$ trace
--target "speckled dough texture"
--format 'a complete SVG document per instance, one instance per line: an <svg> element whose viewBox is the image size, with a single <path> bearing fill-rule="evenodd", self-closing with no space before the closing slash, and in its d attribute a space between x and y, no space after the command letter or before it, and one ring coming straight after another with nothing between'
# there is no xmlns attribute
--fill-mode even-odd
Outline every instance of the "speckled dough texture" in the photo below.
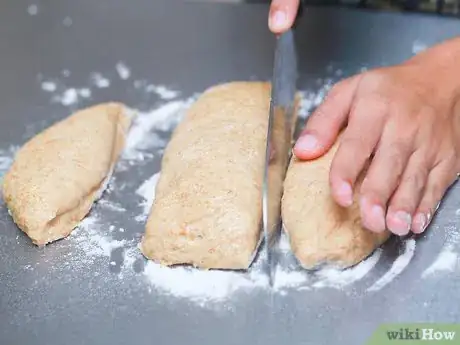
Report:
<svg viewBox="0 0 460 345"><path fill-rule="evenodd" d="M4 199L14 221L31 239L37 245L43 245L68 236L90 210L94 202L101 194L125 143L125 138L131 122L131 116L122 104L114 103L107 103L94 106L77 112L65 119L53 125L30 140L19 150L10 169L4 177L2 189Z"/></svg>
<svg viewBox="0 0 460 345"><path fill-rule="evenodd" d="M378 247L389 238L390 234L388 231L378 234L362 228L357 198L351 208L343 208L336 204L331 195L329 184L329 172L331 163L338 146L339 140L327 154L318 159L310 161L299 161L293 156L286 176L282 204L282 214L284 227L289 236L292 250L302 266L307 269L313 269L323 264L344 268L355 265L367 257ZM358 180L354 190L358 191L362 181L362 175Z"/></svg>
<svg viewBox="0 0 460 345"><path fill-rule="evenodd" d="M166 265L189 264L202 268L245 269L249 267L260 236L262 186L270 94L270 84L258 82L233 82L209 88L191 107L185 118L176 129L165 151L154 203L146 227L146 232L141 246L143 254L148 258Z"/></svg>

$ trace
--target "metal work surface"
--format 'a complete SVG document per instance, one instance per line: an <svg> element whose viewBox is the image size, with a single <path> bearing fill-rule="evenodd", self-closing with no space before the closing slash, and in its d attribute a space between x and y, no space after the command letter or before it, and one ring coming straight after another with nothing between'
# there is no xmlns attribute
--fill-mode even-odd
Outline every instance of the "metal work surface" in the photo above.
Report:
<svg viewBox="0 0 460 345"><path fill-rule="evenodd" d="M161 148L157 147L152 155L133 165L121 164L115 172L112 186L92 212L101 215L99 227L92 230L93 237L81 237L85 229L76 230L76 235L39 250L13 224L2 202L0 210L0 344L10 345L140 344L334 344L355 345L363 343L377 326L383 322L414 321L460 321L460 313L455 292L460 289L459 265L432 273L426 271L447 249L455 261L460 249L455 237L460 216L457 211L460 190L455 185L442 205L429 231L415 241L415 249L404 257L399 250L412 251L414 243L392 240L385 246L377 263L370 271L349 284L323 284L289 288L271 294L266 288L245 289L227 299L204 306L159 290L145 276L146 261L140 257L129 263L123 253L123 245L95 249L109 251L109 256L84 254L92 250L86 240L108 235L122 244L139 242L145 226L136 219L140 209L136 188L160 168ZM180 92L181 98L189 97L216 83L233 80L267 79L271 77L274 39L267 29L267 7L263 5L199 4L179 4L175 2L140 0L59 1L53 0L33 4L22 1L5 2L0 13L1 72L0 87L0 173L4 173L14 148L47 126L78 108L105 101L118 100L140 110L153 109L163 101L154 93L140 92L144 84L166 85ZM324 84L371 67L397 63L411 56L414 51L460 33L459 21L438 18L328 9L307 9L298 29L300 89L314 95ZM379 289L370 289L390 270L396 274L392 281ZM119 77L115 68L120 61L130 67L130 76ZM172 130L168 127L150 135L167 138ZM121 211L110 210L103 205L109 202L118 205ZM65 100L54 96L66 89ZM104 75L111 83L105 82L93 72Z"/></svg>

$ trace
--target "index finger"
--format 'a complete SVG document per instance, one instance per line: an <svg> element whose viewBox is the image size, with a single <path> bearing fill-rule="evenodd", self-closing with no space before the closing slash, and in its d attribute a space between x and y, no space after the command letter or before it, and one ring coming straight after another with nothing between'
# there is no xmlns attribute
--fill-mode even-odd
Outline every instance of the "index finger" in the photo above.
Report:
<svg viewBox="0 0 460 345"><path fill-rule="evenodd" d="M291 28L295 20L299 7L299 0L273 0L270 6L269 19L268 23L270 31L276 34L280 34Z"/></svg>

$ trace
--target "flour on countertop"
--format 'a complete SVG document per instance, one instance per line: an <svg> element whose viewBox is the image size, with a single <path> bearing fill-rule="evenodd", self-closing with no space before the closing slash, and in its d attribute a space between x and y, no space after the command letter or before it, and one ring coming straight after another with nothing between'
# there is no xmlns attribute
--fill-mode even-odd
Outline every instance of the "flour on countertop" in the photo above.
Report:
<svg viewBox="0 0 460 345"><path fill-rule="evenodd" d="M453 246L450 245L442 249L442 250L439 254L435 260L422 274L422 278L426 278L435 274L439 272L453 272L460 264L460 257Z"/></svg>
<svg viewBox="0 0 460 345"><path fill-rule="evenodd" d="M413 257L415 252L416 244L415 239L407 239L404 244L404 251L402 255L398 256L391 266L390 270L386 272L383 276L370 287L369 287L367 291L376 291L380 290L391 282L404 271L411 261Z"/></svg>
<svg viewBox="0 0 460 345"><path fill-rule="evenodd" d="M419 40L415 40L413 43L412 48L412 52L414 55L424 51L428 48L427 44L426 44Z"/></svg>
<svg viewBox="0 0 460 345"><path fill-rule="evenodd" d="M130 69L121 61L116 64L116 69L120 79L125 80L129 79L129 78L131 74Z"/></svg>
<svg viewBox="0 0 460 345"><path fill-rule="evenodd" d="M51 81L45 81L41 83L41 86L42 90L49 92L53 92L56 91L57 87L56 83Z"/></svg>
<svg viewBox="0 0 460 345"><path fill-rule="evenodd" d="M118 275L121 280L128 276L148 283L147 287L152 288L166 295L189 300L201 306L231 299L236 292L258 289L269 289L267 276L261 267L265 259L264 255L259 255L247 273L217 270L205 271L188 267L167 268L151 261L146 261L139 249L140 238L127 238L129 232L127 227L123 228L117 224L108 222L104 216L106 212L127 212L123 204L112 201L109 193L105 193L95 206L93 211L69 237L62 242L69 248L69 267L86 267L96 259L101 258L107 261L107 266L115 268L119 264L112 257L114 251L121 251L123 260ZM149 111L139 111L128 135L126 146L118 164L128 169L138 169L141 164L161 155L169 137L169 133L182 118L186 110L196 98L178 99L180 93L161 85L155 85L143 80L135 80L136 92L155 93L161 100L156 107ZM278 249L284 257L276 267L274 292L284 295L289 290L332 288L337 289L347 289L355 282L364 278L375 266L381 257L382 252L379 248L368 258L359 264L347 270L325 268L312 272L296 269L294 267L288 236L283 233L278 244ZM141 199L139 203L139 213L134 215L135 220L142 225L136 231L142 236L145 222L155 197L155 188L160 175L159 171L137 185L125 181L121 182L112 180L110 189L119 191L126 187L127 192L137 194ZM75 104L82 98L91 97L92 87L103 88L110 86L110 81L98 73L93 73L90 77L92 84L84 88L68 87L50 80L41 82L42 90L52 94L53 100L65 105ZM408 240L405 245L405 250L395 261L391 269L368 290L373 291L380 289L401 273L411 260L415 250L415 240ZM332 80L318 80L320 87L318 92L302 92L303 98L301 102L300 117L305 117L320 104L333 84ZM0 174L10 166L12 160L14 149L0 151ZM115 66L121 81L131 78L131 71L122 61ZM135 263L144 262L144 269L138 274L134 269ZM335 72L336 76L342 76L341 72Z"/></svg>
<svg viewBox="0 0 460 345"><path fill-rule="evenodd" d="M424 270L422 274L422 278L432 277L440 273L453 272L460 267L460 250L459 246L460 238L460 233L459 229L454 226L447 226L444 230L446 238L444 244L436 258L431 265ZM458 209L455 214L458 215Z"/></svg>
<svg viewBox="0 0 460 345"><path fill-rule="evenodd" d="M158 95L161 99L168 100L175 98L179 96L179 92L168 88L163 85L156 85L150 84L146 86L145 91L148 92L152 92Z"/></svg>
<svg viewBox="0 0 460 345"><path fill-rule="evenodd" d="M101 73L95 72L93 73L92 73L90 77L92 82L96 87L101 88L108 88L110 85L110 80L104 77Z"/></svg>
<svg viewBox="0 0 460 345"><path fill-rule="evenodd" d="M66 16L63 20L63 25L67 27L70 27L73 23L73 22L72 18L67 16L67 18Z"/></svg>
<svg viewBox="0 0 460 345"><path fill-rule="evenodd" d="M173 101L164 104L150 112L140 112L134 121L128 136L125 151L124 149L123 158L131 160L144 160L145 155L142 151L148 148L163 148L166 144L166 139L162 139L158 133L152 133L153 130L164 132L172 130L182 117L185 111L195 99L191 98L190 99Z"/></svg>
<svg viewBox="0 0 460 345"><path fill-rule="evenodd" d="M314 109L323 102L327 94L333 85L333 79L328 79L325 81L319 78L318 82L320 82L322 86L320 88L317 92L301 92L301 97L298 116L303 119L309 116Z"/></svg>
<svg viewBox="0 0 460 345"><path fill-rule="evenodd" d="M143 198L141 205L143 208L143 212L135 218L138 221L142 222L146 220L153 204L155 196L155 189L159 179L161 173L157 173L147 180L136 190L136 194Z"/></svg>
<svg viewBox="0 0 460 345"><path fill-rule="evenodd" d="M32 5L28 6L27 10L30 16L34 16L38 14L38 6L35 4L30 4Z"/></svg>

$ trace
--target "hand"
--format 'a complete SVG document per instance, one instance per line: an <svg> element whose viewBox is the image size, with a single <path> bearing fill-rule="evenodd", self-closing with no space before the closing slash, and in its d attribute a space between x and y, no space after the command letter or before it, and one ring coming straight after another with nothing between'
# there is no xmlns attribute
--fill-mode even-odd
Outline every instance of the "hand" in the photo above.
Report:
<svg viewBox="0 0 460 345"><path fill-rule="evenodd" d="M352 204L354 183L365 165L370 161L370 166L360 189L359 202L363 226L372 231L381 232L386 228L398 235L407 235L411 229L414 233L422 233L429 223L441 199L450 185L456 180L460 162L460 54L460 39L455 39L432 48L400 65L369 71L339 82L332 89L324 101L310 117L304 130L294 148L294 154L300 159L307 160L319 157L329 149L344 126L340 145L333 159L330 174L330 185L334 199L340 206L347 207Z"/></svg>
<svg viewBox="0 0 460 345"><path fill-rule="evenodd" d="M269 20L269 28L272 32L276 34L280 34L289 29L290 29L294 22L299 6L299 0L273 0L270 5Z"/></svg>

